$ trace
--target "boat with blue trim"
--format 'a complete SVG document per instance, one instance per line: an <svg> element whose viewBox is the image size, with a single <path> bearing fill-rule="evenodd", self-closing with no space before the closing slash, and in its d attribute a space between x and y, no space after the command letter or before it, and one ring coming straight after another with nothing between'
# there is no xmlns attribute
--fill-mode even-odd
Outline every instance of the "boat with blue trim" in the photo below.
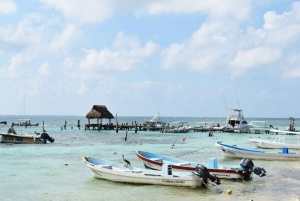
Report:
<svg viewBox="0 0 300 201"><path fill-rule="evenodd" d="M149 170L130 166L129 162L125 165L110 161L99 158L88 156L84 156L83 161L90 170L92 175L96 178L100 179L104 179L117 182L129 183L140 184L150 184L161 185L176 186L196 188L201 186L205 181L208 186L208 179L209 179L216 184L220 184L219 179L211 175L204 166L198 166L198 169L195 168L194 172L174 172L171 165L165 165L161 171ZM125 161L127 159L122 159Z"/></svg>
<svg viewBox="0 0 300 201"><path fill-rule="evenodd" d="M136 151L137 156L143 163L146 168L151 169L158 170L162 170L163 164L171 164L174 171L187 172L191 172L195 171L195 169L198 163L196 162L192 162L174 158L158 154L145 151ZM211 174L223 179L243 179L252 177L252 167L248 167L248 164L234 166L232 165L224 165L218 164L217 158L210 158L208 164L203 164L208 170ZM258 176L265 176L260 174L259 172ZM248 162L253 163L252 160Z"/></svg>
<svg viewBox="0 0 300 201"><path fill-rule="evenodd" d="M214 144L221 150L224 157L233 158L245 158L267 160L284 160L295 161L300 160L300 154L295 152L289 152L288 148L283 146L282 151L268 151L252 149L248 149L235 146L237 145L233 145L223 144L222 142L218 142Z"/></svg>

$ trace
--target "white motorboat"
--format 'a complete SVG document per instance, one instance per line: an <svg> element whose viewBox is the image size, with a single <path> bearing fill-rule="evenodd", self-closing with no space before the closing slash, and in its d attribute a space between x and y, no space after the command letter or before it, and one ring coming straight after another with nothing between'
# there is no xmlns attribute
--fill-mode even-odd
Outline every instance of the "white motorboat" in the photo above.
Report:
<svg viewBox="0 0 300 201"><path fill-rule="evenodd" d="M211 178L208 179L214 178L216 183L219 184L219 179L211 175L204 166L203 170L195 168L195 173L187 172L172 172L172 165L168 165L164 166L162 171L150 170L145 169L141 168L132 167L129 165L125 165L98 158L88 156L84 156L83 161L87 166L90 170L92 175L97 178L102 179L118 182L130 183L141 184L153 184L160 185L177 186L190 187L194 188L202 186L203 181L208 180L205 174L209 174ZM203 172L205 168L207 172Z"/></svg>
<svg viewBox="0 0 300 201"><path fill-rule="evenodd" d="M196 126L194 126L194 128L199 129L209 130L213 130L214 126L214 122L196 122Z"/></svg>
<svg viewBox="0 0 300 201"><path fill-rule="evenodd" d="M234 131L241 131L239 132L248 131L250 127L250 126L245 119L243 115L243 110L236 108L232 109L229 109L229 114L226 121L226 127L225 131L233 132Z"/></svg>
<svg viewBox="0 0 300 201"><path fill-rule="evenodd" d="M159 112L150 120L145 120L144 122L147 126L151 126L160 127L165 126L166 122L161 121L160 116L160 112Z"/></svg>
<svg viewBox="0 0 300 201"><path fill-rule="evenodd" d="M300 138L298 137L299 138L294 140L297 142L293 143L286 143L286 135L292 134L293 135L300 135L300 132L291 131L275 130L270 130L270 132L275 133L273 138L268 140L264 140L260 138L253 138L249 137L249 140L254 143L256 147L261 148L278 148L283 149L281 148L286 147L290 149L300 149Z"/></svg>
<svg viewBox="0 0 300 201"><path fill-rule="evenodd" d="M224 157L233 158L247 158L251 159L272 160L281 160L296 161L300 161L300 154L295 152L290 152L289 153L288 148L284 147L281 151L273 151L273 152L261 150L248 149L230 145L224 144L220 142L215 143L215 145L221 150Z"/></svg>
<svg viewBox="0 0 300 201"><path fill-rule="evenodd" d="M165 130L166 133L184 133L191 132L189 131L193 128L189 126L187 121L178 121L176 122L170 122L170 126L167 126Z"/></svg>
<svg viewBox="0 0 300 201"><path fill-rule="evenodd" d="M249 125L251 129L261 129L270 128L272 125L267 126L265 121L252 121L248 123L250 124Z"/></svg>

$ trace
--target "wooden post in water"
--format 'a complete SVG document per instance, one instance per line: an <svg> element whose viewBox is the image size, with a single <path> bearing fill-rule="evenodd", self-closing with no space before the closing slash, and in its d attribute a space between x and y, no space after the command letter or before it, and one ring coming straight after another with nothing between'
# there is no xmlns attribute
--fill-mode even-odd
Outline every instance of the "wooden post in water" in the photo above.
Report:
<svg viewBox="0 0 300 201"><path fill-rule="evenodd" d="M98 131L102 130L101 129L101 123L99 123L98 126Z"/></svg>
<svg viewBox="0 0 300 201"><path fill-rule="evenodd" d="M118 126L117 113L116 114L116 133L118 133Z"/></svg>
<svg viewBox="0 0 300 201"><path fill-rule="evenodd" d="M135 133L137 133L137 124L135 124Z"/></svg>
<svg viewBox="0 0 300 201"><path fill-rule="evenodd" d="M78 125L77 126L79 129L80 131L80 120L78 120Z"/></svg>
<svg viewBox="0 0 300 201"><path fill-rule="evenodd" d="M43 122L43 126L42 127L44 131L44 120Z"/></svg>

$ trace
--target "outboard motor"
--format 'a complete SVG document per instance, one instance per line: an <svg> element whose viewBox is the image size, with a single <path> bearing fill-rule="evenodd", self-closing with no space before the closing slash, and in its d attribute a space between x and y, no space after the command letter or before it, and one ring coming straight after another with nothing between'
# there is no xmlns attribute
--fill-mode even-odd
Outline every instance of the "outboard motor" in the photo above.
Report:
<svg viewBox="0 0 300 201"><path fill-rule="evenodd" d="M205 184L209 183L208 182L208 179L210 179L210 180L218 185L221 184L220 181L220 179L218 177L211 175L205 166L201 164L198 164L196 167L196 171Z"/></svg>
<svg viewBox="0 0 300 201"><path fill-rule="evenodd" d="M266 172L264 168L256 167L255 167L253 162L251 162L253 161L247 158L243 158L241 162L240 161L240 166L244 168L247 174L250 175L252 172L257 175L261 177L266 176Z"/></svg>
<svg viewBox="0 0 300 201"><path fill-rule="evenodd" d="M52 143L56 140L55 139L51 137L45 132L44 131L41 135L41 142L45 144L47 141L47 140Z"/></svg>

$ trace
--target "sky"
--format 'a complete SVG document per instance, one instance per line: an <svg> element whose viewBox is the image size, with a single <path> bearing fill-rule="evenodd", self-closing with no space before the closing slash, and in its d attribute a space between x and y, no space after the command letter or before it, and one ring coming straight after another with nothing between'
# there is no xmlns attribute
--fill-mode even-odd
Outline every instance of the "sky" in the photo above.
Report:
<svg viewBox="0 0 300 201"><path fill-rule="evenodd" d="M230 108L242 108L245 117L287 118L291 117L299 118L300 82L300 1L280 0L184 0L123 0L0 0L0 115L72 115L85 116L91 109L93 105L105 105L112 114L120 116L153 116L159 111L161 116L180 117L226 117Z"/></svg>

